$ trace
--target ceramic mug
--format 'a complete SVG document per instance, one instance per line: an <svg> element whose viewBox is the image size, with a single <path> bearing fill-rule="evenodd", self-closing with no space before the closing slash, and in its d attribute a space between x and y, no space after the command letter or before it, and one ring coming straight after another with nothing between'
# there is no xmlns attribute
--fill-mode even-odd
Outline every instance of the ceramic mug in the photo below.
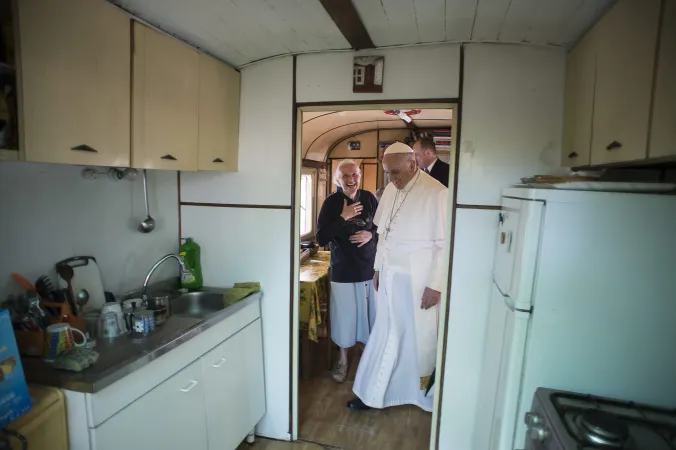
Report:
<svg viewBox="0 0 676 450"><path fill-rule="evenodd" d="M87 339L84 333L78 329L72 328L70 324L66 323L59 323L48 326L45 332L46 338L44 349L44 359L47 361L53 361L61 354L75 347L81 347L87 344ZM82 343L75 343L73 336L73 332L79 333L82 338Z"/></svg>

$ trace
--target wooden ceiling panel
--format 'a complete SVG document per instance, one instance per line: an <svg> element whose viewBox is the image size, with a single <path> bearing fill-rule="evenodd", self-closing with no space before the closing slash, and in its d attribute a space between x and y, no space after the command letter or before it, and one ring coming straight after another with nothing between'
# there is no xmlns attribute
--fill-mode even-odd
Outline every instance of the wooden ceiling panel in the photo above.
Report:
<svg viewBox="0 0 676 450"><path fill-rule="evenodd" d="M507 42L522 42L526 40L533 25L533 21L538 11L540 4L544 3L544 0L513 0L506 14L498 36L498 40L503 40Z"/></svg>
<svg viewBox="0 0 676 450"><path fill-rule="evenodd" d="M560 31L560 35L556 37L556 42L566 47L571 48L598 20L617 0L583 0L581 5L567 21L567 25Z"/></svg>
<svg viewBox="0 0 676 450"><path fill-rule="evenodd" d="M353 4L373 41L376 46L382 46L412 44L419 42L417 23L412 0L353 0Z"/></svg>
<svg viewBox="0 0 676 450"><path fill-rule="evenodd" d="M517 42L572 47L580 38L616 0L351 0L365 29L364 37L369 37L376 47L443 42L495 41L512 43ZM351 45L322 5L322 1L332 5L332 0L175 0L107 0L120 6L140 18L236 67L277 55L333 50L349 49Z"/></svg>
<svg viewBox="0 0 676 450"><path fill-rule="evenodd" d="M418 30L419 42L441 42L445 40L446 28L446 19L444 14L439 12L445 11L446 0L413 0L413 4Z"/></svg>
<svg viewBox="0 0 676 450"><path fill-rule="evenodd" d="M366 110L362 111L322 112L303 113L303 131L301 141L302 158L320 161L324 161L331 146L336 142L344 138L366 130L383 129L406 129L406 123L395 116L385 114L382 110ZM415 125L420 128L450 127L452 122L452 109L424 109L418 114L413 116Z"/></svg>
<svg viewBox="0 0 676 450"><path fill-rule="evenodd" d="M396 116L385 114L383 110L362 110L364 111L314 112L303 113L303 129L301 141L301 149L303 158L307 158L311 145L315 149L320 136L332 130L337 130L335 134L344 136L350 133L348 125L360 124L363 128L358 129L393 128L406 129L406 123ZM452 118L452 109L423 109L419 114L412 116L415 125L420 128L431 126L436 126L440 123L450 125Z"/></svg>
<svg viewBox="0 0 676 450"><path fill-rule="evenodd" d="M445 18L446 22L445 36L447 41L470 41L479 0L446 0Z"/></svg>
<svg viewBox="0 0 676 450"><path fill-rule="evenodd" d="M498 40L498 36L510 6L511 0L483 0L478 3L476 12L475 21L471 36L471 40L476 41L494 41Z"/></svg>
<svg viewBox="0 0 676 450"><path fill-rule="evenodd" d="M335 49L345 49L350 47L347 42L318 0L291 0L280 2L268 0L193 0L189 2L182 0L109 0L142 19L174 35L236 67L260 59L282 54Z"/></svg>
<svg viewBox="0 0 676 450"><path fill-rule="evenodd" d="M554 42L558 42L565 29L570 26L570 22L584 2L580 0L565 2L561 2L557 0L541 0L538 5L534 10L531 27L524 41L541 44L546 44Z"/></svg>

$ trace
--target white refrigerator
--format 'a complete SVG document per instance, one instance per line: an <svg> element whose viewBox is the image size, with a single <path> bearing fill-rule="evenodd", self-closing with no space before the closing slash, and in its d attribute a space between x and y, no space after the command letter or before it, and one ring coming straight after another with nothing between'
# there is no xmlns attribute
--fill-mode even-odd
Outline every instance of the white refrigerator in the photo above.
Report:
<svg viewBox="0 0 676 450"><path fill-rule="evenodd" d="M503 190L493 276L472 450L511 450L524 448L526 430L523 417L530 407L536 388L544 387L617 398L674 408L676 404L676 353L672 350L676 342L676 196L515 188Z"/></svg>

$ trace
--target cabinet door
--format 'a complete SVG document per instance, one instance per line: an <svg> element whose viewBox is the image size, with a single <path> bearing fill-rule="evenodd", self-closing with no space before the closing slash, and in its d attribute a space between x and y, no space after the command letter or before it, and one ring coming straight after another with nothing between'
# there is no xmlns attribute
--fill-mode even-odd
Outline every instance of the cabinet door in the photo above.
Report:
<svg viewBox="0 0 676 450"><path fill-rule="evenodd" d="M18 4L21 68L21 85L23 121L23 146L26 161L128 167L130 162L130 20L127 14L105 2L96 0L70 0L66 2L35 0L19 0Z"/></svg>
<svg viewBox="0 0 676 450"><path fill-rule="evenodd" d="M599 47L597 59L597 76L594 106L591 164L602 164L625 161L640 160L646 158L649 121L660 6L660 0L619 0L598 23Z"/></svg>
<svg viewBox="0 0 676 450"><path fill-rule="evenodd" d="M205 384L207 425L209 448L213 449L234 450L261 419L265 412L265 403L261 325L260 318L202 357Z"/></svg>
<svg viewBox="0 0 676 450"><path fill-rule="evenodd" d="M653 102L652 124L650 138L649 157L676 156L676 107L676 0L669 0L664 2L661 30L661 35L658 55Z"/></svg>
<svg viewBox="0 0 676 450"><path fill-rule="evenodd" d="M590 165L590 154L592 131L592 120L596 71L597 34L593 28L577 45L568 56L567 63L565 93L565 103L562 166L569 167Z"/></svg>
<svg viewBox="0 0 676 450"><path fill-rule="evenodd" d="M199 131L199 149L198 170L237 171L238 163L239 100L240 92L240 76L238 72L222 63L207 55L200 54L200 70Z"/></svg>
<svg viewBox="0 0 676 450"><path fill-rule="evenodd" d="M208 448L204 398L204 389L200 361L198 360L171 377L96 428L90 431L94 450L146 450L150 449L179 450L189 449L200 450Z"/></svg>
<svg viewBox="0 0 676 450"><path fill-rule="evenodd" d="M199 86L199 53L175 39L134 21L133 26L134 43L133 49L132 136L132 167L139 168L175 170L197 170Z"/></svg>

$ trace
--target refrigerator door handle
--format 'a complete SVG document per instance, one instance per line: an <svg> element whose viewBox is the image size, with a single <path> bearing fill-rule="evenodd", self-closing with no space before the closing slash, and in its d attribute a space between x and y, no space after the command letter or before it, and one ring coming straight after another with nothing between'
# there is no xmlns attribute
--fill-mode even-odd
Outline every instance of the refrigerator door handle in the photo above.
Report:
<svg viewBox="0 0 676 450"><path fill-rule="evenodd" d="M501 290L497 283L494 282L495 286L502 296L506 306L507 306L510 311L515 312L515 304L513 299L509 296L501 291Z"/></svg>

